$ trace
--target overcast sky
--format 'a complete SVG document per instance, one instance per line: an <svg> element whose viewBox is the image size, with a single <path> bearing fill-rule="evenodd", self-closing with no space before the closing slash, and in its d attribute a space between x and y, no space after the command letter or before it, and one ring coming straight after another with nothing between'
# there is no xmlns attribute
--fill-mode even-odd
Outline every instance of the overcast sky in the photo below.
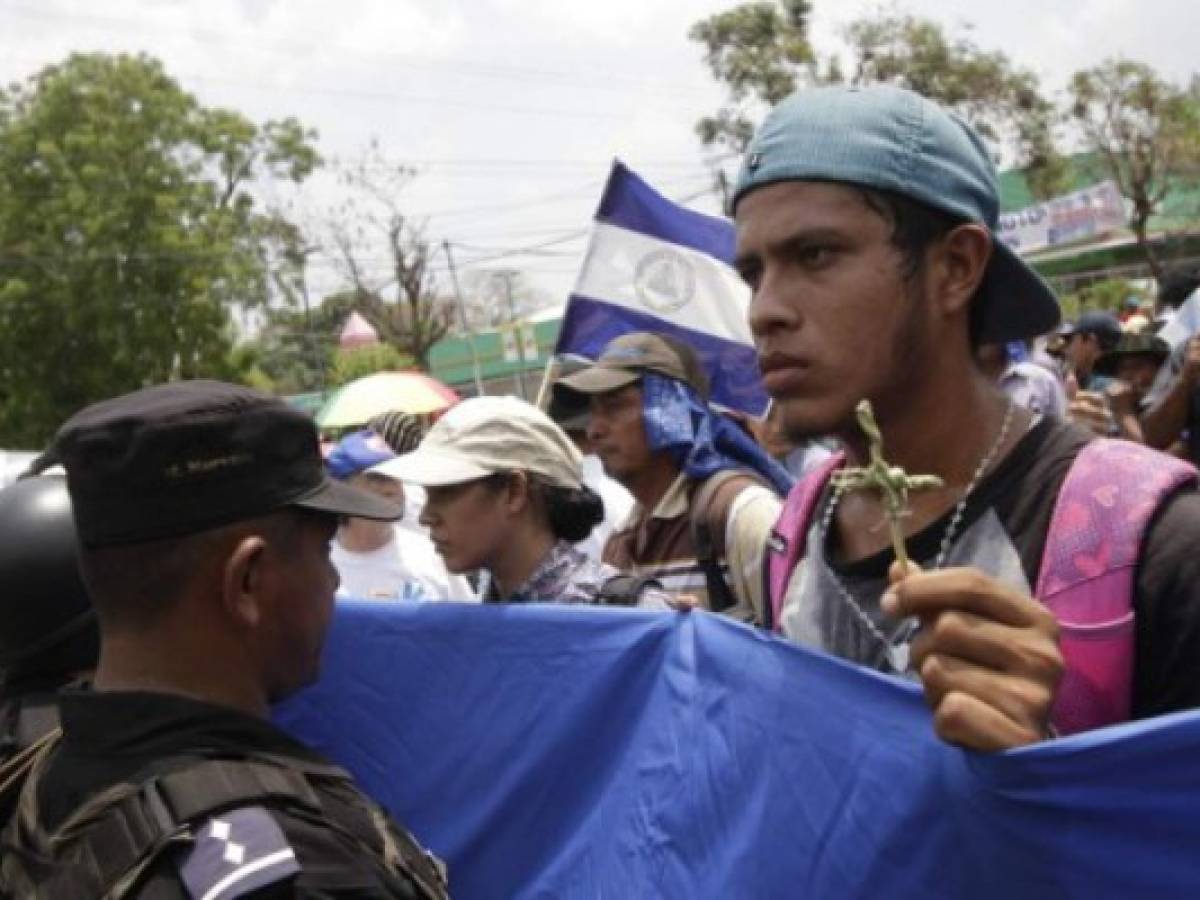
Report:
<svg viewBox="0 0 1200 900"><path fill-rule="evenodd" d="M423 173L405 192L412 216L427 218L430 236L451 241L462 269L504 265L524 270L549 298L562 298L571 286L586 241L575 233L587 226L611 158L619 156L671 197L693 197L711 182L710 169L692 129L697 117L718 107L722 94L701 63L699 48L685 37L692 22L733 3L721 0L196 0L0 0L0 80L24 78L72 51L117 50L149 52L205 104L232 106L258 121L292 115L319 131L321 153L334 159L356 157L374 137L387 159L419 165ZM1117 54L1150 62L1169 78L1186 79L1198 66L1199 0L905 0L898 8L954 25L971 24L976 43L1004 51L1059 90L1071 72ZM879 4L858 0L814 0L813 40L822 51L833 48L842 25ZM334 197L328 177L307 187L297 202L315 214ZM516 248L556 241L538 254L488 259ZM321 264L314 274L318 291L332 285L333 271ZM714 212L712 197L697 197L690 205Z"/></svg>

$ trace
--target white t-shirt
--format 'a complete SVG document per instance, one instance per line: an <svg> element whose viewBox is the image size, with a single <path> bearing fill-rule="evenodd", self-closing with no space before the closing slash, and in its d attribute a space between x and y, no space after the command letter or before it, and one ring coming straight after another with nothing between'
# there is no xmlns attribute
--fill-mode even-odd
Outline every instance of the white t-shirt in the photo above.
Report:
<svg viewBox="0 0 1200 900"><path fill-rule="evenodd" d="M345 550L335 537L331 546L331 558L341 577L341 584L337 593L338 597L378 600L421 601L474 601L478 599L465 577L448 573L441 558L426 535L403 525L396 525L390 542L375 550L360 552Z"/></svg>
<svg viewBox="0 0 1200 900"><path fill-rule="evenodd" d="M427 535L427 530L420 524L419 520L427 500L427 495L424 487L404 482L403 486L404 492L404 514L397 524Z"/></svg>

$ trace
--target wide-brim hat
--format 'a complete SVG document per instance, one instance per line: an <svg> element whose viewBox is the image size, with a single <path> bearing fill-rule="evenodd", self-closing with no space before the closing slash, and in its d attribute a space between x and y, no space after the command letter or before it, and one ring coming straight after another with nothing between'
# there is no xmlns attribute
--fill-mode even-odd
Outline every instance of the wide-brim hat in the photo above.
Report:
<svg viewBox="0 0 1200 900"><path fill-rule="evenodd" d="M1131 332L1122 335L1115 348L1103 354L1095 364L1095 372L1104 375L1114 375L1121 359L1138 356L1150 358L1159 366L1170 356L1171 349L1165 340L1153 334L1142 332Z"/></svg>

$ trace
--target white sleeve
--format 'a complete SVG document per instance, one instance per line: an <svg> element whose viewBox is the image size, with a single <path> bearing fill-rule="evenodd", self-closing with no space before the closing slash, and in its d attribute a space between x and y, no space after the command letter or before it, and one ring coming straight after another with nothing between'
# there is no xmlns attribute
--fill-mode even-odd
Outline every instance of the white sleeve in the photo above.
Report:
<svg viewBox="0 0 1200 900"><path fill-rule="evenodd" d="M763 609L763 580L762 565L765 547L782 508L783 500L766 487L756 485L742 490L732 502L726 524L725 545L730 585L738 601L752 607L761 618Z"/></svg>

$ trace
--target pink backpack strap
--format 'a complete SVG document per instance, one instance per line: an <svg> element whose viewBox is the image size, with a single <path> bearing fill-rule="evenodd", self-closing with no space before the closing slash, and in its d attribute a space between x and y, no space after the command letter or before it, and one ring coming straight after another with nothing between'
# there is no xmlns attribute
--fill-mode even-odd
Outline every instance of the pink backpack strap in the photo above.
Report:
<svg viewBox="0 0 1200 900"><path fill-rule="evenodd" d="M1136 566L1146 529L1159 506L1177 490L1196 483L1197 472L1193 466L1132 442L1103 439L1090 442L1077 455L1059 492L1049 528L1035 595L1051 610L1060 624L1060 645L1067 667L1052 709L1052 721L1060 734L1069 734L1128 720L1131 714L1135 632L1133 604Z"/></svg>
<svg viewBox="0 0 1200 900"><path fill-rule="evenodd" d="M766 549L765 569L767 578L766 593L769 616L767 626L776 633L781 631L780 621L784 597L791 574L804 552L806 538L816 504L834 471L844 464L845 454L839 451L808 473L793 486L786 499Z"/></svg>

